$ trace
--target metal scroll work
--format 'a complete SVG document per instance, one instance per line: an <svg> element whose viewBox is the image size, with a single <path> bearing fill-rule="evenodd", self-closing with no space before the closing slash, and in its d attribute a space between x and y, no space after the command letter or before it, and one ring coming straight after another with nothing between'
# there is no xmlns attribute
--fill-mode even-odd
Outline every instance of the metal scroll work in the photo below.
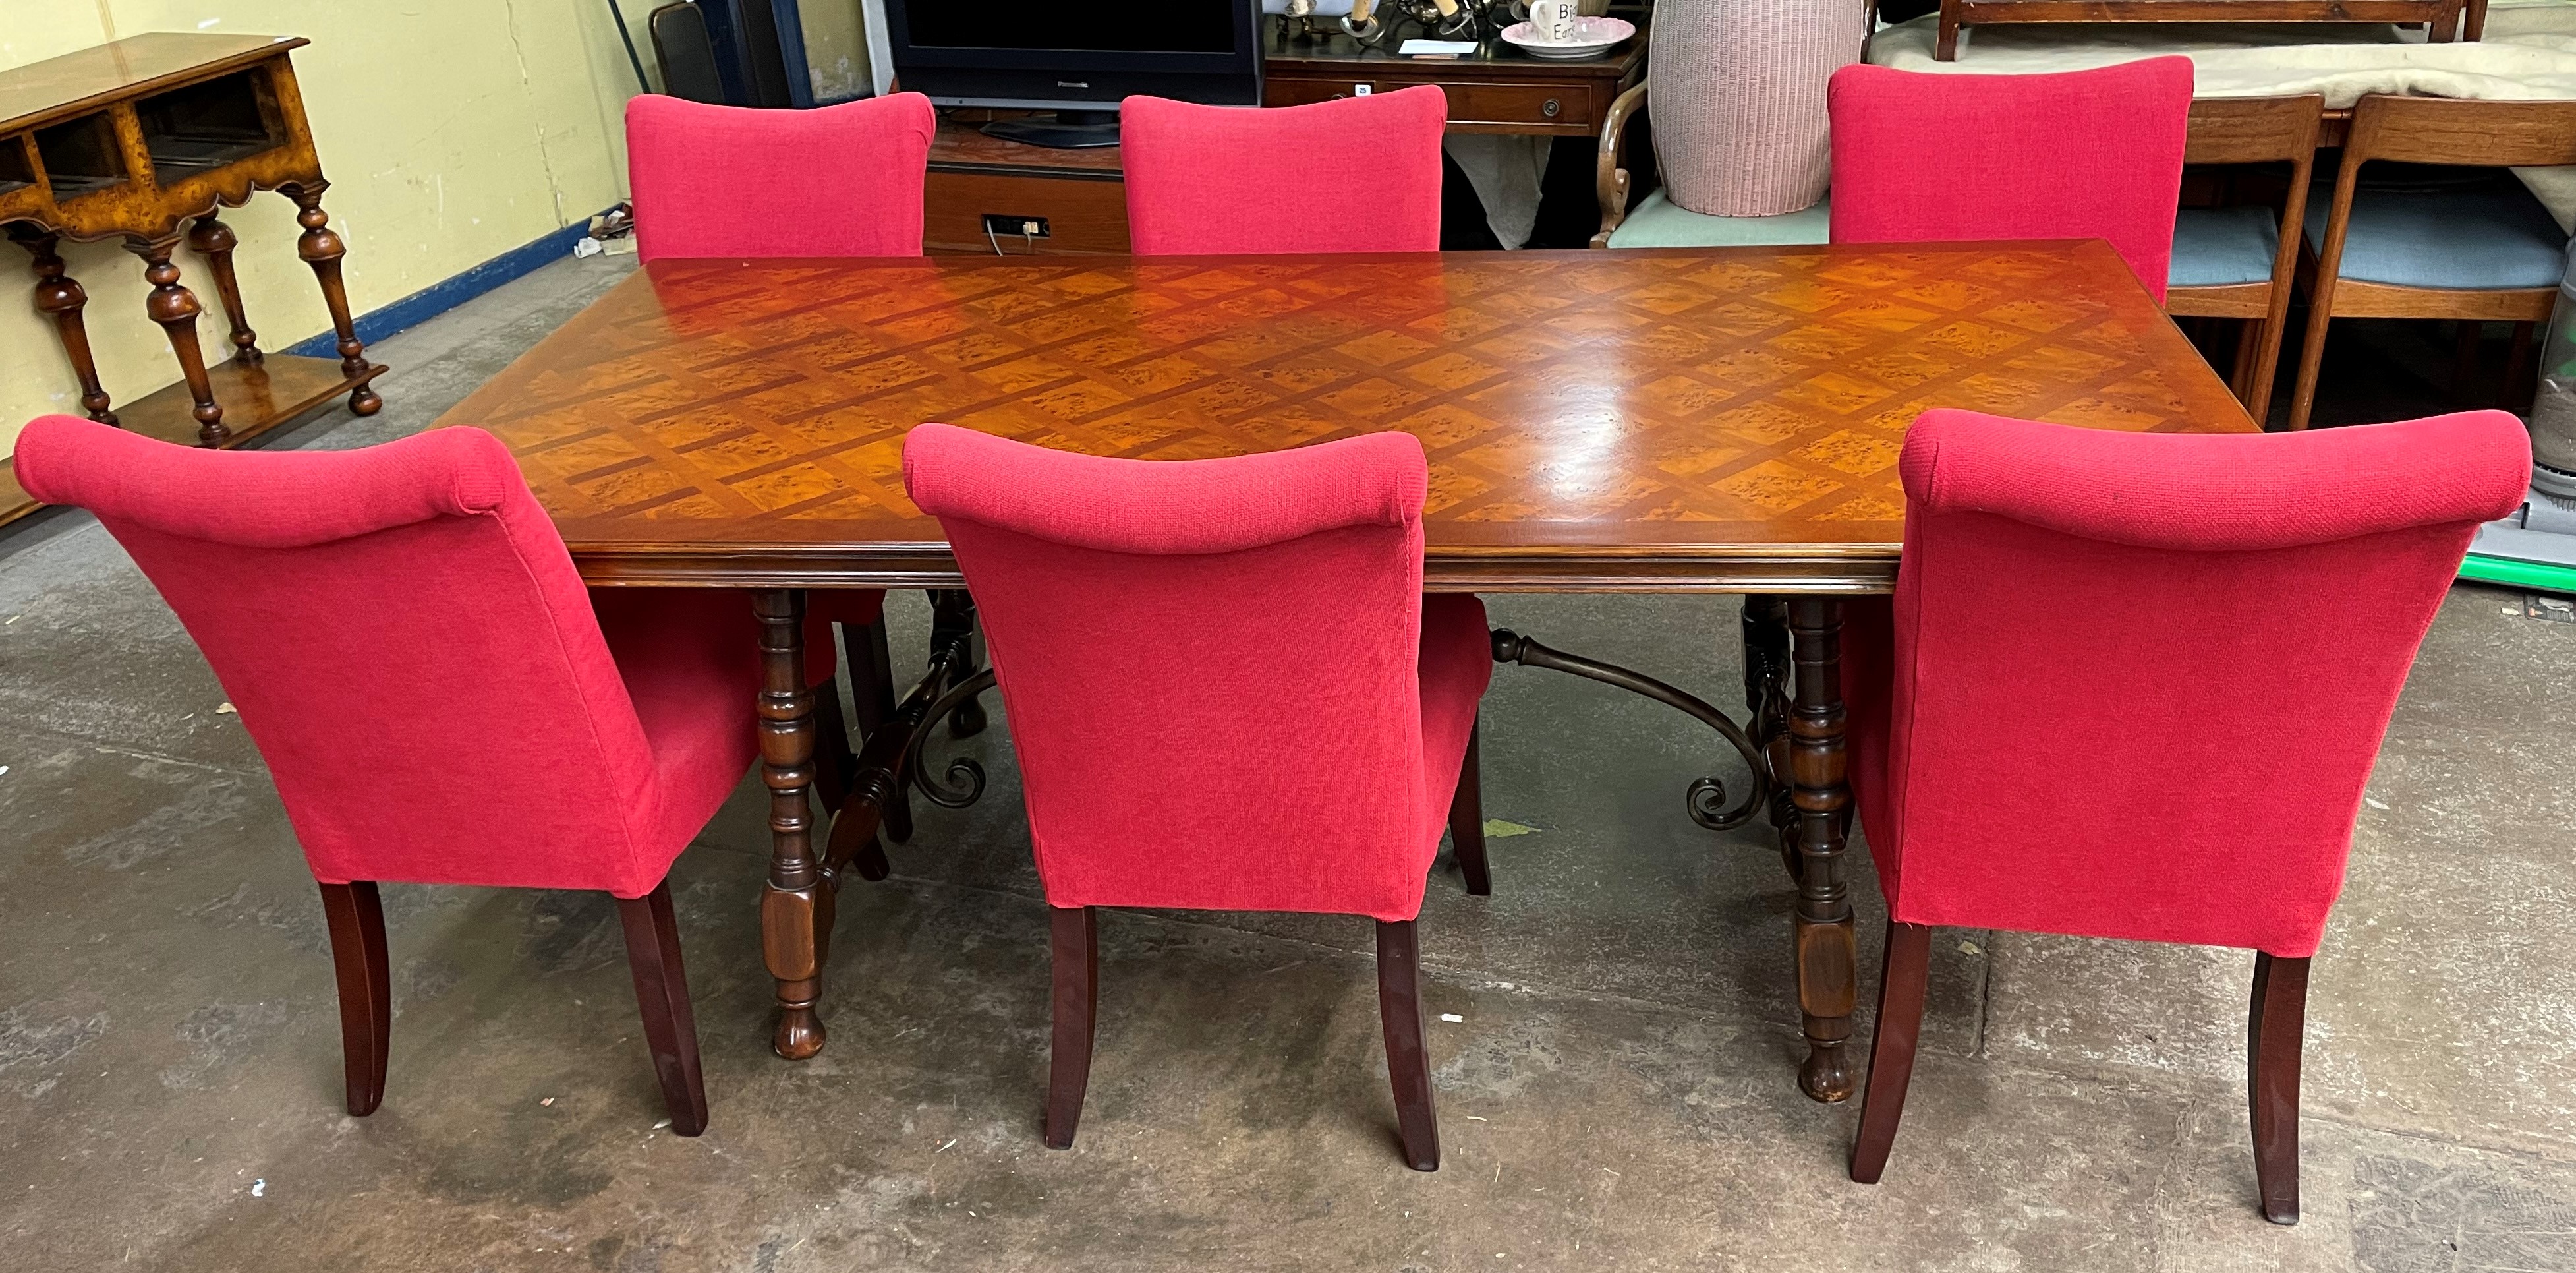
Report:
<svg viewBox="0 0 2576 1273"><path fill-rule="evenodd" d="M1617 666L1558 651L1504 628L1491 632L1492 654L1496 662L1546 668L1592 679L1658 701L1690 715L1723 736L1745 761L1752 776L1745 795L1732 807L1727 807L1727 789L1714 775L1697 778L1686 791L1686 806L1693 821L1711 830L1726 830L1747 824L1767 808L1778 785L1763 748L1723 712L1702 699L1656 679Z"/></svg>
<svg viewBox="0 0 2576 1273"><path fill-rule="evenodd" d="M982 730L986 720L977 695L995 684L991 669L977 669L973 605L963 592L934 593L935 617L931 652L924 675L860 746L856 776L832 825L824 872L836 881L840 869L853 864L862 879L885 880L891 869L876 833L882 828L896 842L909 840L912 828L908 790L917 786L925 797L944 807L961 808L973 803L985 790L986 777L980 765L967 757L951 760L941 781L922 773L921 757L936 726L951 721L953 735L964 738Z"/></svg>

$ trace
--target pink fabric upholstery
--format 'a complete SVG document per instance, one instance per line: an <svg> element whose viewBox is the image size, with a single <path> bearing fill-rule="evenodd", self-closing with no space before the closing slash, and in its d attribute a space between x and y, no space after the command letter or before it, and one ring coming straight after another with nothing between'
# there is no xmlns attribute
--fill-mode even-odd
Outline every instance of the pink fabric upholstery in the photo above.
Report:
<svg viewBox="0 0 2576 1273"><path fill-rule="evenodd" d="M1936 409L1916 421L1900 462L1908 503L1903 563L1892 605L1857 606L1845 640L1855 795L1895 920L2240 947L2292 958L2312 955L2341 884L2360 796L2414 655L2478 524L2513 510L2529 479L2527 435L2514 416L2491 410L2402 423L2278 435L2130 435Z"/></svg>
<svg viewBox="0 0 2576 1273"><path fill-rule="evenodd" d="M2094 238L2108 240L2160 303L2165 294L2194 76L2191 60L2176 56L2055 74L1977 75L1907 72L1864 64L1837 70L1829 86L1833 180L1830 235L1835 243Z"/></svg>
<svg viewBox="0 0 2576 1273"><path fill-rule="evenodd" d="M1199 105L1142 96L1122 102L1121 141L1132 250L1138 255L1438 251L1446 97L1438 86L1422 85L1391 92L1287 108L1254 110Z"/></svg>
<svg viewBox="0 0 2576 1273"><path fill-rule="evenodd" d="M1474 597L1422 595L1425 458L1411 434L1385 433L1243 458L1155 462L1070 455L942 425L922 425L908 436L904 462L912 499L941 520L977 600L1020 763L1037 864L1051 904L1350 913L1392 921L1416 916L1491 665L1482 606Z"/></svg>
<svg viewBox="0 0 2576 1273"><path fill-rule="evenodd" d="M922 254L926 162L936 119L928 99L913 92L809 110L769 110L710 105L656 94L630 98L625 121L640 260L674 257L908 257Z"/></svg>
<svg viewBox="0 0 2576 1273"><path fill-rule="evenodd" d="M648 893L753 762L757 652L749 601L740 595L603 589L594 607L563 545L500 442L478 430L455 427L353 452L222 452L170 445L67 416L35 420L17 440L16 474L38 500L90 508L152 580L195 638L266 760L316 879L335 884L359 880L597 889L632 898Z"/></svg>

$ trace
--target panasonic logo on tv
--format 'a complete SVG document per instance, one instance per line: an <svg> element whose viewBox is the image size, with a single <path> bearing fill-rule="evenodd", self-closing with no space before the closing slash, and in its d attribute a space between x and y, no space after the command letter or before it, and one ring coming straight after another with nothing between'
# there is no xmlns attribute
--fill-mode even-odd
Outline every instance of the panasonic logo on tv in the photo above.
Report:
<svg viewBox="0 0 2576 1273"><path fill-rule="evenodd" d="M1088 89L1091 85L1087 82L1057 81L1056 85L1060 88Z"/></svg>

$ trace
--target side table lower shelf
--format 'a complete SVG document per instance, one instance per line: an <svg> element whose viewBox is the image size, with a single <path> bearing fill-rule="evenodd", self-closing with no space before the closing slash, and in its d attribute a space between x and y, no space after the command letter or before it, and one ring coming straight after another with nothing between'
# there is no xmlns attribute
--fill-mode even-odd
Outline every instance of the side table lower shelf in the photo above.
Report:
<svg viewBox="0 0 2576 1273"><path fill-rule="evenodd" d="M227 359L207 368L229 434L220 445L226 450L241 446L280 428L289 427L387 371L384 365L370 363L362 375L345 374L340 359L269 352L255 365ZM117 417L128 431L174 443L196 445L200 434L188 386L182 380L133 402L116 404ZM13 461L0 460L0 527L21 519L43 507L27 495L15 478Z"/></svg>

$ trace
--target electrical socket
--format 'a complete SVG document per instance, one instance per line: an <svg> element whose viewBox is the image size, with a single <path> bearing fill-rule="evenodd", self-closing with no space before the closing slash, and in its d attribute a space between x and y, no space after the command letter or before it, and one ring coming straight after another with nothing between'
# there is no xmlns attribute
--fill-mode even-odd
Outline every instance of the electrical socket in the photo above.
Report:
<svg viewBox="0 0 2576 1273"><path fill-rule="evenodd" d="M1048 219L1043 217L1020 216L988 213L982 215L982 227L989 236L1031 239L1051 237Z"/></svg>

